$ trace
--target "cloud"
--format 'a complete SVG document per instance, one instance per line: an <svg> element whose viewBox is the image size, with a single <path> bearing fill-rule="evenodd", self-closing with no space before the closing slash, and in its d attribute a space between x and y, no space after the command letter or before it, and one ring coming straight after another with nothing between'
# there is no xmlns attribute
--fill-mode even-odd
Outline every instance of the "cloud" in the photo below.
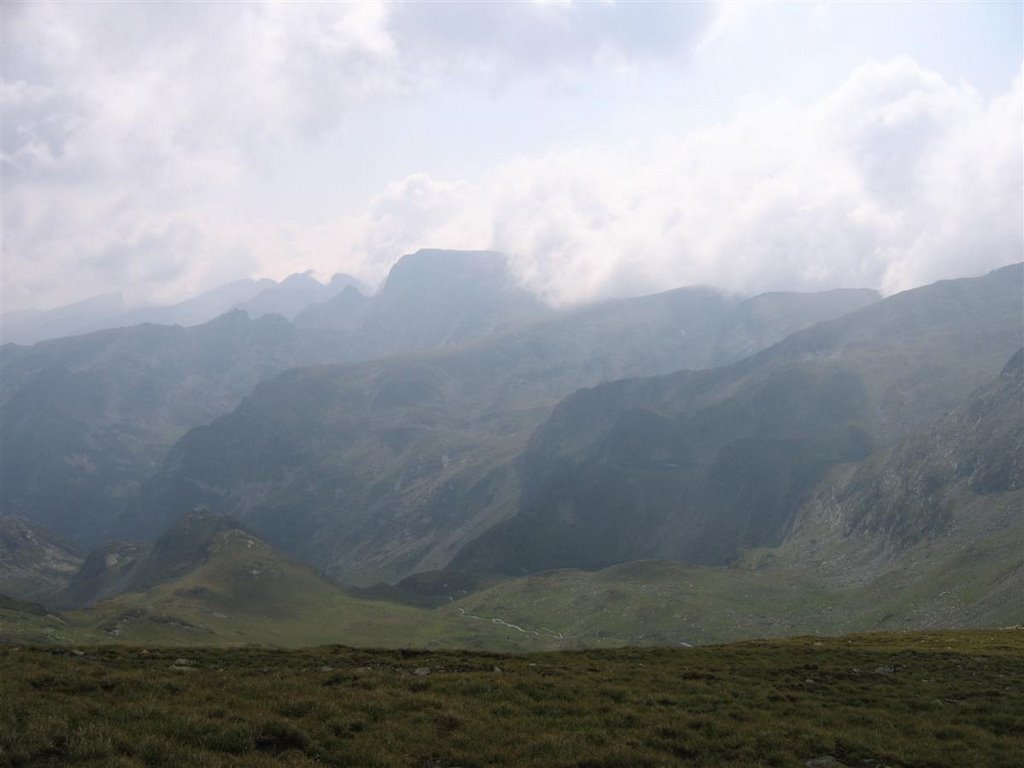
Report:
<svg viewBox="0 0 1024 768"><path fill-rule="evenodd" d="M523 283L558 304L703 282L744 292L868 285L890 293L938 279L978 273L1023 258L1021 77L1007 92L987 102L968 86L951 84L905 57L886 62L864 64L830 95L806 107L781 101L747 106L726 122L655 143L592 146L504 162L476 184L456 183L417 176L388 188L387 203L360 222L364 234L347 245L370 262L383 262L393 253L423 246L496 248L512 254Z"/></svg>
<svg viewBox="0 0 1024 768"><path fill-rule="evenodd" d="M149 299L185 293L226 275L255 271L276 273L306 258L306 266L337 258L355 222L326 221L299 235L291 221L297 211L281 210L271 222L252 191L269 184L276 163L342 131L347 119L390 99L429 98L462 81L487 89L523 75L558 82L587 67L629 68L627 58L684 48L706 12L698 7L662 5L617 8L594 3L552 5L383 3L97 3L36 2L3 4L0 160L4 176L2 273L5 310L58 303L119 287ZM365 233L375 254L395 242L394 227L413 232L419 223L394 224L385 190L366 214L379 220ZM192 232L187 253L170 256L148 232ZM130 251L134 262L168 258L175 267L128 268ZM441 217L444 203L432 202L430 220ZM414 195L413 185L406 182L404 196ZM643 23L652 14L660 24Z"/></svg>
<svg viewBox="0 0 1024 768"><path fill-rule="evenodd" d="M640 3L31 3L3 3L0 158L3 174L1 286L5 310L57 304L120 288L141 300L173 300L206 286L245 275L282 276L314 266L322 275L344 269L377 280L398 256L421 247L498 248L511 254L522 282L558 304L656 290L688 283L711 283L741 291L865 284L891 291L942 277L977 272L1021 257L1021 84L990 100L905 58L864 65L817 102L742 101L718 123L685 129L643 124L631 141L597 141L480 162L467 178L402 167L358 208L331 208L325 171L312 191L298 172L276 188L283 164L336 163L336 188L359 187L362 155L393 150L366 140L345 144L352 120L370 121L396 103L444 104L454 115L435 117L422 149L462 140L462 118L495 106L488 93L503 92L517 127L547 120L574 87L594 132L632 104L606 82L674 84L698 45L722 45L735 15L732 4ZM618 101L600 105L587 98L614 92ZM309 215L311 200L326 214Z"/></svg>

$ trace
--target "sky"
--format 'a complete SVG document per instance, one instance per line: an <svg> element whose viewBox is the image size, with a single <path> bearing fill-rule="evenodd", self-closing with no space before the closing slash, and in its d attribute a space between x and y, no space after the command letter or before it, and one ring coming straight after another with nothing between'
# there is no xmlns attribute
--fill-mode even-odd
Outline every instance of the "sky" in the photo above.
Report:
<svg viewBox="0 0 1024 768"><path fill-rule="evenodd" d="M873 3L405 2L388 3L76 2L0 4L1 299L3 312L51 307L118 290L133 303L169 303L236 278L349 272L374 285L401 255L422 248L497 249L507 253L520 282L557 306L703 283L742 293L870 286L888 294L945 278L975 275L1024 258L1022 2Z"/></svg>

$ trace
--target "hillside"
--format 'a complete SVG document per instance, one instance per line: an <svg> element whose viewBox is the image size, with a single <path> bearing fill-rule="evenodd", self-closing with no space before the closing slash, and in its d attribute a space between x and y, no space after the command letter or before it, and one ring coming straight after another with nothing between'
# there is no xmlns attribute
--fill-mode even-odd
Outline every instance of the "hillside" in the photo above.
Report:
<svg viewBox="0 0 1024 768"><path fill-rule="evenodd" d="M81 566L83 559L81 554L75 547L41 527L17 517L5 515L0 518L0 594L30 601L45 600L64 589Z"/></svg>
<svg viewBox="0 0 1024 768"><path fill-rule="evenodd" d="M1018 351L998 376L974 392L956 409L859 462L838 467L816 487L796 514L792 530L780 547L747 551L733 567L697 567L662 561L631 562L595 571L559 570L503 581L462 598L457 605L468 614L499 616L515 625L547 627L569 646L696 643L799 634L902 629L1009 626L1024 623L1024 516L1024 457L1020 448L1024 427L1024 352Z"/></svg>
<svg viewBox="0 0 1024 768"><path fill-rule="evenodd" d="M254 321L238 311L196 327L143 325L45 342L29 347L4 346L2 360L2 411L0 421L5 446L0 461L0 503L5 513L26 517L85 547L99 542L126 498L157 468L172 444L190 427L207 422L230 409L261 380L292 366L331 358L331 351L318 339L299 333L282 318L267 317Z"/></svg>
<svg viewBox="0 0 1024 768"><path fill-rule="evenodd" d="M282 551L316 565L345 583L365 585L443 566L463 545L517 509L518 481L512 461L558 400L579 387L612 378L717 364L722 348L733 354L750 352L814 321L871 303L875 295L865 291L830 292L825 295L775 294L743 300L700 287L577 309L450 349L353 365L327 366L290 371L261 385L233 413L187 434L171 451L162 472L145 485L130 523L137 535L151 535L183 511L201 505L238 518ZM750 318L772 318L762 325Z"/></svg>
<svg viewBox="0 0 1024 768"><path fill-rule="evenodd" d="M338 642L377 647L455 647L500 650L552 648L559 645L496 623L475 621L452 609L430 611L393 602L360 598L340 589L309 567L280 555L270 546L230 520L204 511L186 515L149 546L124 542L105 546L90 554L64 591L46 602L62 609L62 614L25 601L5 597L0 605L0 642L97 643L226 646L250 644L296 647Z"/></svg>
<svg viewBox="0 0 1024 768"><path fill-rule="evenodd" d="M1014 265L975 279L947 281L897 295L840 318L814 326L740 362L718 369L615 382L579 391L561 403L533 437L518 463L523 485L518 513L483 536L456 557L454 568L513 574L568 567L592 569L636 559L663 558L698 564L727 564L744 549L781 544L808 492L836 465L860 460L953 409L970 391L994 377L1021 344L1022 266Z"/></svg>

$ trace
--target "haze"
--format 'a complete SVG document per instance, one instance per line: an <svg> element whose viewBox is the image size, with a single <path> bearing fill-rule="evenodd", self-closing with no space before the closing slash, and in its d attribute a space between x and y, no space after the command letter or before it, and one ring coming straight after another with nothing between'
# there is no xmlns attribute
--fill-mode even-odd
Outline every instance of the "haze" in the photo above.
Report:
<svg viewBox="0 0 1024 768"><path fill-rule="evenodd" d="M400 255L425 247L494 249L506 252L521 283L555 305L701 283L746 293L775 289L874 288L887 294L942 278L979 274L1022 257L1022 13L1020 3L807 4L575 3L8 3L2 6L3 311L46 308L117 290L136 303L171 303L233 278L284 276L313 268L321 279L342 270L374 285Z"/></svg>

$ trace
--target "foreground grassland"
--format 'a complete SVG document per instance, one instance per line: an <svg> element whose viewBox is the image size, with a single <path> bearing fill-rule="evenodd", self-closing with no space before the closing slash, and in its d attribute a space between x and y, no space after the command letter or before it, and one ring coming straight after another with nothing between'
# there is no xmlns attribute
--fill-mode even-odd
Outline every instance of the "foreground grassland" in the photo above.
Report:
<svg viewBox="0 0 1024 768"><path fill-rule="evenodd" d="M869 635L765 641L687 649L625 649L508 656L466 652L365 650L331 647L295 651L252 649L146 649L111 646L79 649L8 647L1 650L0 765L190 766L574 766L775 765L926 766L1018 766L1024 749L1024 630Z"/></svg>

